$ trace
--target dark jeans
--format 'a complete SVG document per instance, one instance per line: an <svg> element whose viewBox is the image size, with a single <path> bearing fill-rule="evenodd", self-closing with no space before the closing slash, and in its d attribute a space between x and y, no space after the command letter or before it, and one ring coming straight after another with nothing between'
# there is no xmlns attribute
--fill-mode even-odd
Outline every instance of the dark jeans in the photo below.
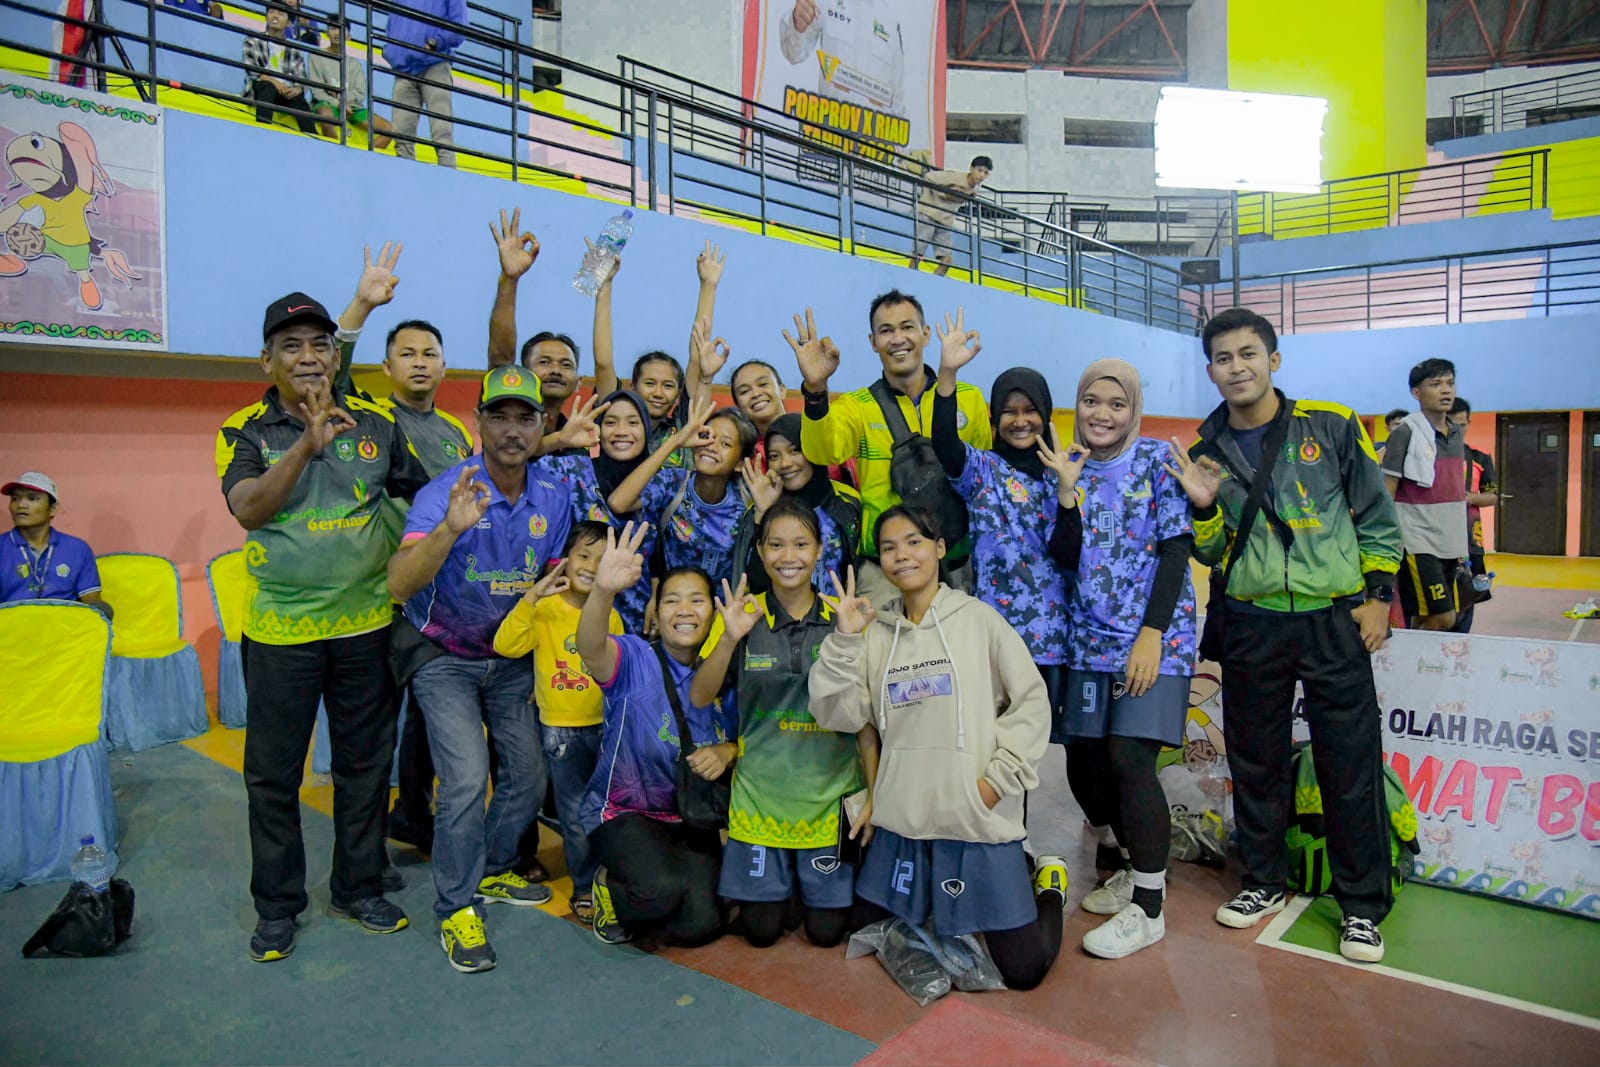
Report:
<svg viewBox="0 0 1600 1067"><path fill-rule="evenodd" d="M1244 887L1282 892L1289 872L1285 835L1293 801L1290 759L1295 681L1303 684L1315 767L1322 798L1335 897L1345 914L1381 922L1392 906L1390 835L1383 785L1381 720L1369 657L1348 607L1337 603L1326 611L1303 613L1259 613L1228 610L1221 662L1223 691L1228 695L1224 732L1233 777L1236 820Z"/></svg>
<svg viewBox="0 0 1600 1067"><path fill-rule="evenodd" d="M387 665L388 628L366 634L285 646L243 640L248 722L244 758L252 858L251 890L258 915L264 919L290 918L307 909L306 864L301 825L299 792L319 700L327 706L332 758L335 845L330 880L331 901L338 907L381 894L380 875L383 859L383 816L395 730L394 686Z"/></svg>
<svg viewBox="0 0 1600 1067"><path fill-rule="evenodd" d="M602 727L598 725L579 727L566 727L541 724L543 750L554 792L566 860L574 898L590 897L596 867L588 837L584 832L578 817L580 804L598 759Z"/></svg>
<svg viewBox="0 0 1600 1067"><path fill-rule="evenodd" d="M606 882L619 921L633 933L647 928L658 929L674 943L691 946L708 943L722 933L722 917L716 892L723 848L717 831L703 831L630 813L606 821L589 836L595 860L606 868Z"/></svg>
<svg viewBox="0 0 1600 1067"><path fill-rule="evenodd" d="M289 116L304 134L316 134L317 128L314 116L309 110L310 105L304 93L298 96L286 97L274 85L259 79L252 83L249 94L256 102L255 114L257 123L272 123L275 113Z"/></svg>

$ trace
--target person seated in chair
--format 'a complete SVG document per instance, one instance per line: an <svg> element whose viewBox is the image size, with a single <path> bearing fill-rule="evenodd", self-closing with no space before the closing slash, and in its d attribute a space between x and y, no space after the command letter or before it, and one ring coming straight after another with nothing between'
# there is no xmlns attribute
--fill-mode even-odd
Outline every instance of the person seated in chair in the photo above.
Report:
<svg viewBox="0 0 1600 1067"><path fill-rule="evenodd" d="M29 471L0 489L8 498L13 526L0 545L0 603L45 599L82 601L102 612L108 620L114 615L111 607L103 598L94 552L85 541L53 529L52 523L59 507L56 483L41 472Z"/></svg>

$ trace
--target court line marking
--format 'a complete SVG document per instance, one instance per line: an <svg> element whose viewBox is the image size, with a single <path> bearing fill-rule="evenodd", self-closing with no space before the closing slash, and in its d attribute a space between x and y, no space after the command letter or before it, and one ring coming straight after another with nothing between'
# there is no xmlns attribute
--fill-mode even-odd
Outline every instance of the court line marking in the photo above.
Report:
<svg viewBox="0 0 1600 1067"><path fill-rule="evenodd" d="M1575 642L1585 622L1588 621L1587 618L1579 618L1575 623L1567 639L1568 642Z"/></svg>
<svg viewBox="0 0 1600 1067"><path fill-rule="evenodd" d="M1522 1011L1600 1032L1600 1020L1572 1012L1380 964L1364 964L1344 959L1341 955L1285 942L1282 938L1311 905L1315 898L1299 894L1268 925L1256 939L1257 944L1336 964L1366 973L1377 974Z"/></svg>

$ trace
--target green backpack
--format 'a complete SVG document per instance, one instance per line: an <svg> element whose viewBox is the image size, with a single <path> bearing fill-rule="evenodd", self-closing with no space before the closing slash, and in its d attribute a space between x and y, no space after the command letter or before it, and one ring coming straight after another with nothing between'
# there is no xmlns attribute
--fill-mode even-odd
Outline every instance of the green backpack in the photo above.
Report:
<svg viewBox="0 0 1600 1067"><path fill-rule="evenodd" d="M1297 892L1319 895L1329 892L1332 885L1332 869L1328 861L1321 794L1317 781L1309 742L1297 742L1292 750L1291 767L1294 786L1294 813L1285 837L1289 853L1289 886ZM1397 895L1414 865L1413 857L1419 854L1416 813L1397 774L1385 763L1384 770L1384 793L1389 816L1393 890Z"/></svg>

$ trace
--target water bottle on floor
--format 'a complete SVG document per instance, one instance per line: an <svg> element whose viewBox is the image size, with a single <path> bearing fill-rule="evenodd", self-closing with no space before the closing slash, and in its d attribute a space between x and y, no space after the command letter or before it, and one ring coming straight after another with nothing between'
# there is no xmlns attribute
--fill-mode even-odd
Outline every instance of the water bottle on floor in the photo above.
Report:
<svg viewBox="0 0 1600 1067"><path fill-rule="evenodd" d="M631 219L634 214L630 208L608 220L594 244L584 255L580 268L572 283L576 291L593 298L603 283L609 278L615 267L617 256L625 246L632 233Z"/></svg>
<svg viewBox="0 0 1600 1067"><path fill-rule="evenodd" d="M96 845L94 835L88 835L81 838L81 847L73 856L70 866L71 874L74 881L83 883L96 893L103 893L107 892L113 871L106 852Z"/></svg>

